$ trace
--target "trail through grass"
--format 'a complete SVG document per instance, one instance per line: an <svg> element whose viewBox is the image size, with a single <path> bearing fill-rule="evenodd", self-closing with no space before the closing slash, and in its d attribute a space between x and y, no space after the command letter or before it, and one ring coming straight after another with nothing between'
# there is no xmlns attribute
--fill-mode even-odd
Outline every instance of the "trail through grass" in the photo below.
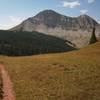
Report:
<svg viewBox="0 0 100 100"><path fill-rule="evenodd" d="M100 42L99 42L95 44L78 51L71 52L67 53L43 55L34 56L26 57L6 57L2 56L0 57L0 61L3 61L5 64L10 76L11 76L16 94L16 96L17 100L100 100Z"/></svg>

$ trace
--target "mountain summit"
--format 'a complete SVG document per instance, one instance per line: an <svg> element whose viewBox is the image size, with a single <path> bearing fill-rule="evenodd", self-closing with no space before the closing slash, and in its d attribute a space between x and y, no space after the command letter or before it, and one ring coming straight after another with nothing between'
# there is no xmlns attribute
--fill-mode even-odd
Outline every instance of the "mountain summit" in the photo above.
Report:
<svg viewBox="0 0 100 100"><path fill-rule="evenodd" d="M62 38L63 39L70 41L73 45L79 48L83 47L87 45L88 45L90 37L92 32L92 28L95 27L96 29L96 35L99 36L100 32L99 34L99 29L100 25L92 18L87 15L81 15L77 17L70 17L63 15L60 14L52 10L47 10L43 11L37 14L36 16L29 18L21 23L21 24L11 29L11 31L26 31L31 32L35 31L44 33L45 34L51 35Z"/></svg>

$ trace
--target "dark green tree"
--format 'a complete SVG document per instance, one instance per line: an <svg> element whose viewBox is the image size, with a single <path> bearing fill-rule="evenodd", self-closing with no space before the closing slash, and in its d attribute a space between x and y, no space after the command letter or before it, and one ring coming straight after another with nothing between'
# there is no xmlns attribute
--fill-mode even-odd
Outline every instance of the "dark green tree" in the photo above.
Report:
<svg viewBox="0 0 100 100"><path fill-rule="evenodd" d="M92 44L98 41L97 40L95 33L95 28L94 26L92 33L90 40L90 44Z"/></svg>

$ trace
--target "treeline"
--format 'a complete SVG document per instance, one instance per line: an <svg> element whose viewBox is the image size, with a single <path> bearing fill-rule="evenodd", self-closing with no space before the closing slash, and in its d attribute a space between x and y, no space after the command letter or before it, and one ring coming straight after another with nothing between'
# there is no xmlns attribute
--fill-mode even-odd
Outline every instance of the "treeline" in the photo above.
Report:
<svg viewBox="0 0 100 100"><path fill-rule="evenodd" d="M59 38L47 35L41 34L43 33L33 32L18 32L6 31L2 31L1 29L0 34L0 53L1 55L16 56L24 56L29 55L40 54L47 53L62 52L67 51L74 50L74 48L66 44L67 41L63 40Z"/></svg>

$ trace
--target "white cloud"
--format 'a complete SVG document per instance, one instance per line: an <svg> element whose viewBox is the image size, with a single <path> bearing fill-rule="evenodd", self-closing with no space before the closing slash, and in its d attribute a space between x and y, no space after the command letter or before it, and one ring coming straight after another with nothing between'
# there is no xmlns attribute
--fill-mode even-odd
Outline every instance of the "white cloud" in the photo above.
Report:
<svg viewBox="0 0 100 100"><path fill-rule="evenodd" d="M92 3L96 1L95 0L88 0L88 3Z"/></svg>
<svg viewBox="0 0 100 100"><path fill-rule="evenodd" d="M12 26L11 22L10 24L0 24L0 30L6 30L11 28Z"/></svg>
<svg viewBox="0 0 100 100"><path fill-rule="evenodd" d="M83 9L79 11L82 13L80 14L86 14L88 11L89 10Z"/></svg>
<svg viewBox="0 0 100 100"><path fill-rule="evenodd" d="M0 24L0 29L5 29L3 30L9 29L21 23L25 18L16 17L12 16L10 16L8 17L8 21L9 22Z"/></svg>
<svg viewBox="0 0 100 100"><path fill-rule="evenodd" d="M22 20L22 18L11 16L9 16L10 19L12 23L17 24L19 24Z"/></svg>
<svg viewBox="0 0 100 100"><path fill-rule="evenodd" d="M63 7L75 8L76 7L81 5L79 1L67 2L69 1L63 1L62 4L63 2Z"/></svg>

